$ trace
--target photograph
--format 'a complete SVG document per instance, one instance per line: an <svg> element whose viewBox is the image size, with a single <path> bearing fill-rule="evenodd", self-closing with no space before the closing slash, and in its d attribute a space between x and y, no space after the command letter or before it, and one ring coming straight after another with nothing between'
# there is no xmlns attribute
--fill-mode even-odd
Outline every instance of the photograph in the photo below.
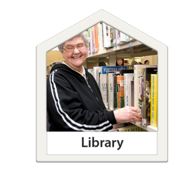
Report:
<svg viewBox="0 0 194 179"><path fill-rule="evenodd" d="M128 131L126 132L135 131L157 131L158 111L158 99L157 95L158 89L158 77L157 73L158 63L158 58L157 51L115 28L105 23L101 22L74 36L50 50L46 53L47 62L47 131L75 131L79 132L90 131Z"/></svg>

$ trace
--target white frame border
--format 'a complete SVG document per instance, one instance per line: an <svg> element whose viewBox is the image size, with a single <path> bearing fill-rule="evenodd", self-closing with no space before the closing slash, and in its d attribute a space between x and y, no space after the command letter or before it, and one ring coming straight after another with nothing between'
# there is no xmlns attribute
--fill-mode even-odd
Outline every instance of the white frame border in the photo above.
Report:
<svg viewBox="0 0 194 179"><path fill-rule="evenodd" d="M109 13L103 10L100 10L83 20L60 33L50 39L45 41L37 46L37 56L36 67L37 71L36 82L36 114L37 124L36 139L37 144L36 159L39 162L105 162L138 162L142 161L153 162L166 162L168 159L168 129L167 125L168 113L168 73L168 58L167 47L160 42L147 35L135 28ZM97 23L102 21L114 27L147 45L148 46L158 51L158 94L158 138L157 142L158 154L156 155L47 155L47 147L46 114L46 52L51 49L55 47L59 44L81 32L91 27Z"/></svg>

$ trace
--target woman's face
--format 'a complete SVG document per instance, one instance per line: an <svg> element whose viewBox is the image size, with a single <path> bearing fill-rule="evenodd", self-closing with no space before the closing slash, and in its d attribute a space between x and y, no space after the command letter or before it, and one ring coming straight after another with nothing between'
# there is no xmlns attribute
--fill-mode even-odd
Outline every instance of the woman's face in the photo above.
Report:
<svg viewBox="0 0 194 179"><path fill-rule="evenodd" d="M65 62L73 68L79 71L82 70L82 66L86 59L88 54L88 50L84 41L81 37L77 36L78 37L73 38L65 43L64 46L64 50L62 54L65 60Z"/></svg>
<svg viewBox="0 0 194 179"><path fill-rule="evenodd" d="M121 59L117 59L117 64L121 66L122 64L123 66L123 60Z"/></svg>

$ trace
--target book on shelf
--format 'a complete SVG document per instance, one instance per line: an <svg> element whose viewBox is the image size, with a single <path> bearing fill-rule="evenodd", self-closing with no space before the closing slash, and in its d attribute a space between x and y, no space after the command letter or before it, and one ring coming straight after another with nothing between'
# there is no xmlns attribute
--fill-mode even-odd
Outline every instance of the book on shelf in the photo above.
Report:
<svg viewBox="0 0 194 179"><path fill-rule="evenodd" d="M143 119L141 123L136 125L146 126L150 124L155 127L157 127L157 97L158 99L157 92L156 76L157 74L157 65L134 65L133 69L131 69L127 66L95 66L103 59L99 59L103 57L106 62L109 60L109 64L114 64L115 59L119 53L127 53L120 50L121 49L130 48L137 43L129 43L136 41L136 40L111 26L103 22L101 22L96 24L92 27L85 31L84 34L87 38L89 42L88 49L89 47L89 60L93 60L92 57L94 58L94 61L90 67L93 67L93 69L89 70L91 72L99 86L102 96L104 104L108 110L113 110L127 106L134 106L140 109ZM110 53L109 59L108 57L108 53ZM111 52L116 51L113 53Z"/></svg>
<svg viewBox="0 0 194 179"><path fill-rule="evenodd" d="M104 104L108 110L114 110L118 108L121 108L125 106L134 106L140 109L143 118L141 123L135 123L135 125L145 127L151 124L153 127L157 127L157 88L158 88L156 80L157 70L157 65L135 65L133 69L128 69L128 66L109 66L93 67L93 74L98 81Z"/></svg>
<svg viewBox="0 0 194 179"><path fill-rule="evenodd" d="M132 73L124 73L124 102L125 106L133 106L134 100L134 89L133 91L134 85L134 74Z"/></svg>
<svg viewBox="0 0 194 179"><path fill-rule="evenodd" d="M141 110L142 118L142 125L148 125L150 120L148 113L146 113L146 109L149 109L150 103L149 105L149 100L150 82L147 80L150 80L150 77L148 76L152 75L147 73L153 71L151 72L156 73L157 69L157 66L153 65L134 65L134 106L140 109ZM151 70L148 70L149 69Z"/></svg>
<svg viewBox="0 0 194 179"><path fill-rule="evenodd" d="M121 46L134 40L133 38L123 33L111 26L103 22L102 22L95 24L95 25L88 29L83 32L84 35L88 41L88 51L89 56L91 56L95 54L102 53L108 49L116 47Z"/></svg>
<svg viewBox="0 0 194 179"><path fill-rule="evenodd" d="M102 23L98 23L97 26L98 30L97 28L98 34L97 33L98 37L98 45L99 49L98 52L101 53L102 52L104 47L103 44L103 34Z"/></svg>
<svg viewBox="0 0 194 179"><path fill-rule="evenodd" d="M110 110L114 110L114 73L108 73L107 77L108 79L108 109Z"/></svg>
<svg viewBox="0 0 194 179"><path fill-rule="evenodd" d="M112 47L116 47L117 46L116 39L117 41L116 36L116 31L118 30L114 29L116 28L110 27L110 34L111 40L110 38L111 42L111 45Z"/></svg>
<svg viewBox="0 0 194 179"><path fill-rule="evenodd" d="M96 66L94 67L93 68L93 76L95 79L99 87L100 87L100 78L99 74L100 76L101 67L97 66Z"/></svg>
<svg viewBox="0 0 194 179"><path fill-rule="evenodd" d="M94 30L93 28L94 43L94 52L97 53L99 52L99 44L98 31L98 25L97 24L93 26Z"/></svg>
<svg viewBox="0 0 194 179"><path fill-rule="evenodd" d="M158 126L158 75L156 74L151 74L151 87L150 104L151 102L150 107L150 125L157 128Z"/></svg>
<svg viewBox="0 0 194 179"><path fill-rule="evenodd" d="M124 107L124 76L122 75L117 75L115 76L116 80L115 88L116 92L117 104L116 103L117 108L121 108Z"/></svg>
<svg viewBox="0 0 194 179"><path fill-rule="evenodd" d="M150 125L150 98L151 92L150 94L151 84L151 75L156 74L157 74L157 67L152 66L150 67L146 67L144 71L144 75L143 77L145 81L144 86L145 84L144 89L144 96L143 100L144 108L142 109L142 113L143 117L146 121L145 120L146 125Z"/></svg>
<svg viewBox="0 0 194 179"><path fill-rule="evenodd" d="M123 107L124 105L124 93L123 80L121 81L119 81L119 77L117 81L117 75L114 74L120 71L120 70L127 69L127 66L102 66L97 70L99 70L99 74L100 78L99 77L100 90L102 95L103 101L106 107L110 110L112 110L118 105ZM123 78L124 77L120 77L121 78ZM105 84L106 81L106 86ZM116 92L116 97L115 95ZM97 74L96 76L98 76Z"/></svg>
<svg viewBox="0 0 194 179"><path fill-rule="evenodd" d="M102 23L103 29L103 42L104 48L109 48L113 47L113 44L111 42L111 30L110 32L111 27L108 25L104 23Z"/></svg>
<svg viewBox="0 0 194 179"><path fill-rule="evenodd" d="M100 89L103 101L106 108L108 109L108 83L107 74L100 74Z"/></svg>

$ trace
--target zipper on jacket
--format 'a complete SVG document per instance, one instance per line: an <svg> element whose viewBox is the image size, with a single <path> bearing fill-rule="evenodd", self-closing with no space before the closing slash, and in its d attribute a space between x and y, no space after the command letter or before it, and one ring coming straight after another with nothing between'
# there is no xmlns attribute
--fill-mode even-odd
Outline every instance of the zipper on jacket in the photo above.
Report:
<svg viewBox="0 0 194 179"><path fill-rule="evenodd" d="M86 82L87 85L91 91L94 95L97 101L99 102L99 101L98 97L94 94L94 92L91 87L89 83L88 82L87 78L88 77L84 78Z"/></svg>

